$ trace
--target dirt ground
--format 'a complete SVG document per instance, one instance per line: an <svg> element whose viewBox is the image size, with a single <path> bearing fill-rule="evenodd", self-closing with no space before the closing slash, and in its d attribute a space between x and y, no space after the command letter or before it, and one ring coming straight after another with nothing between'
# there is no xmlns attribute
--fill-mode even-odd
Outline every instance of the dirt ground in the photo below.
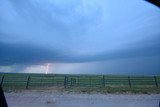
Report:
<svg viewBox="0 0 160 107"><path fill-rule="evenodd" d="M23 90L25 91L9 92L5 92L6 99L9 107L159 107L160 95L160 94L128 94L109 94L91 93L89 94L85 93L79 93L62 91L44 90Z"/></svg>

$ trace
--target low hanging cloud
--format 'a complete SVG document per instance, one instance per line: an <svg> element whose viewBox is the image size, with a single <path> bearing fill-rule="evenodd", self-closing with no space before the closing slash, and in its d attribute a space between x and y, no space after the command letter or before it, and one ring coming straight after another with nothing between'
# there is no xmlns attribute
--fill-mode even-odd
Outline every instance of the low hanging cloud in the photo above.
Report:
<svg viewBox="0 0 160 107"><path fill-rule="evenodd" d="M23 0L19 1L7 0L1 0L0 3L0 66L7 66L7 70L13 68L13 72L16 67L13 65L20 65L23 67L17 67L18 71L22 71L26 72L27 67L33 65L41 66L46 63L66 63L70 64L79 63L80 65L78 68L83 64L85 69L88 69L86 65L91 65L88 67L92 69L95 64L87 64L89 63L102 62L101 64L97 64L97 68L104 64L103 71L108 70L107 69L105 64L110 65L109 63L110 61L112 66L120 61L117 60L124 60L124 65L129 62L127 59L139 58L140 61L144 57L150 57L150 60L155 60L155 57L160 59L160 29L160 19L159 21L160 13L160 9L157 7L148 3L148 2L136 0L132 1L128 1L122 0L123 1L105 0L100 1L98 0L93 0L92 2L83 0L69 0L65 1L59 0ZM156 72L160 68L156 67L155 68ZM148 60L143 60L146 64Z"/></svg>
<svg viewBox="0 0 160 107"><path fill-rule="evenodd" d="M160 40L158 37L156 40L152 39L142 44L138 42L136 43L140 45L137 49L137 46L134 46L130 49L123 49L109 52L105 51L100 53L101 54L80 55L82 56L76 55L72 55L65 54L65 51L58 51L58 49L52 50L54 49L50 50L45 48L32 46L28 45L24 45L20 46L19 44L14 45L10 44L0 43L1 54L0 55L0 64L3 65L23 64L40 64L52 62L62 62L62 63L66 62L71 63L78 62L82 62L101 61L107 60L120 59L134 57L156 56L158 55L159 57L160 53L160 44L159 42L155 42L157 39ZM133 43L132 45L134 45Z"/></svg>

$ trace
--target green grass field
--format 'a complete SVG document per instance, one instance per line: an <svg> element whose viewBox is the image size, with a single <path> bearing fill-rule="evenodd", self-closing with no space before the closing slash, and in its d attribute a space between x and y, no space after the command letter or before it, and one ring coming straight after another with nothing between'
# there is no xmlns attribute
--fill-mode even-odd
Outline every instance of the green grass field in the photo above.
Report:
<svg viewBox="0 0 160 107"><path fill-rule="evenodd" d="M49 87L56 86L65 87L66 90L74 91L73 90L85 92L95 91L106 92L128 92L126 91L133 92L141 92L145 93L150 92L154 92L159 93L160 91L160 87L159 89L160 83L160 76L125 76L105 75L70 75L50 74L33 74L15 73L0 73L0 82L3 88L3 89L7 90L18 89L30 89L40 87Z"/></svg>

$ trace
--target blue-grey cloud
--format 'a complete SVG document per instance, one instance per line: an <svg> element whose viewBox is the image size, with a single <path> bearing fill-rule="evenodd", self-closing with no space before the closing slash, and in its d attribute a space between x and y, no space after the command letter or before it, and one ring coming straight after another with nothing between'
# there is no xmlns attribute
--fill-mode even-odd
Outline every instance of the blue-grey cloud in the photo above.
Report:
<svg viewBox="0 0 160 107"><path fill-rule="evenodd" d="M0 63L1 65L5 65L22 64L29 64L29 63L33 64L40 63L44 61L46 62L47 61L54 60L56 56L57 54L58 56L58 53L53 51L48 50L38 47L26 45L18 44L15 45L11 44L0 43L0 52L1 50L0 59Z"/></svg>
<svg viewBox="0 0 160 107"><path fill-rule="evenodd" d="M124 59L129 59L147 57L152 57L156 56L158 59L160 56L160 19L160 10L159 8L144 1L134 0L136 1L127 1L123 0L119 1L109 0L108 1L104 0L100 1L96 0L91 1L77 0L70 0L66 1L58 0L20 0L1 0L0 3L0 65L9 65L11 66L16 64L27 65L31 65L47 63L83 63L99 61L110 61L114 60L116 65L116 60L125 60L124 65L128 62ZM144 63L146 62L144 59Z"/></svg>
<svg viewBox="0 0 160 107"><path fill-rule="evenodd" d="M134 46L132 48L126 49L117 50L109 52L105 51L100 53L101 54L93 54L79 55L75 55L65 54L65 51L60 51L57 49L54 50L54 49L51 50L44 48L36 46L17 44L10 44L0 43L0 52L1 50L0 59L0 64L3 65L22 64L38 64L50 62L66 62L70 63L79 62L83 62L100 61L109 60L126 58L135 57L157 56L159 56L160 54L160 41L159 43L160 37L156 38L151 38L150 40L144 41L141 43L142 41L137 42L134 44L129 44L132 45L138 44L139 46L140 47Z"/></svg>

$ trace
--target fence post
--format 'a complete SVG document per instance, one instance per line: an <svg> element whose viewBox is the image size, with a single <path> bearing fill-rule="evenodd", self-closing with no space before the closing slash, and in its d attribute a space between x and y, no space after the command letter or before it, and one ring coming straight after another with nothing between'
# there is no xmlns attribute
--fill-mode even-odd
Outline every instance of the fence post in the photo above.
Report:
<svg viewBox="0 0 160 107"><path fill-rule="evenodd" d="M91 77L90 75L89 79L90 83L90 87L92 87L91 80L92 82Z"/></svg>
<svg viewBox="0 0 160 107"><path fill-rule="evenodd" d="M65 75L64 82L64 88L67 88L68 81L67 83L68 80L68 77L66 76Z"/></svg>
<svg viewBox="0 0 160 107"><path fill-rule="evenodd" d="M102 81L102 86L105 87L105 76L103 74Z"/></svg>
<svg viewBox="0 0 160 107"><path fill-rule="evenodd" d="M130 76L128 76L129 87L131 88L131 83Z"/></svg>
<svg viewBox="0 0 160 107"><path fill-rule="evenodd" d="M40 86L42 86L43 76L41 76Z"/></svg>
<svg viewBox="0 0 160 107"><path fill-rule="evenodd" d="M30 76L28 76L26 87L26 89L28 89L30 81Z"/></svg>
<svg viewBox="0 0 160 107"><path fill-rule="evenodd" d="M72 86L73 82L72 84L73 80L71 76L71 82L70 86Z"/></svg>
<svg viewBox="0 0 160 107"><path fill-rule="evenodd" d="M54 75L52 78L52 84L54 87Z"/></svg>
<svg viewBox="0 0 160 107"><path fill-rule="evenodd" d="M77 85L79 88L79 75L77 78Z"/></svg>
<svg viewBox="0 0 160 107"><path fill-rule="evenodd" d="M5 75L4 74L1 80L1 85L0 83L1 87L2 87Z"/></svg>
<svg viewBox="0 0 160 107"><path fill-rule="evenodd" d="M156 76L154 76L155 84L158 89L158 84Z"/></svg>

